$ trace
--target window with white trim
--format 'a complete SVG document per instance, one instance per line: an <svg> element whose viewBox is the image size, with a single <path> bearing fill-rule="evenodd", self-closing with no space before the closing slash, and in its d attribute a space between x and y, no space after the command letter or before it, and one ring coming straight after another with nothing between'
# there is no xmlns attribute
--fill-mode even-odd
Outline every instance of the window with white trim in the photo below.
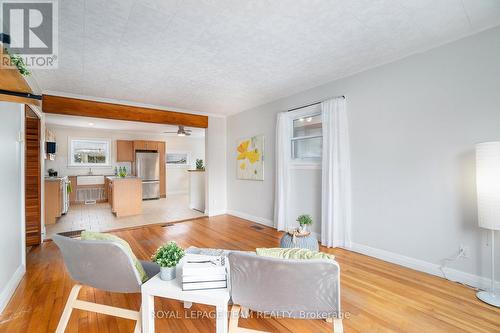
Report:
<svg viewBox="0 0 500 333"><path fill-rule="evenodd" d="M110 141L101 139L74 139L70 138L69 141L68 158L69 166L90 167L98 167L100 166L105 167L110 165L111 156Z"/></svg>
<svg viewBox="0 0 500 333"><path fill-rule="evenodd" d="M318 164L321 162L322 152L322 117L318 107L312 108L309 107L299 111L292 118L291 153L292 162L299 163L309 163Z"/></svg>

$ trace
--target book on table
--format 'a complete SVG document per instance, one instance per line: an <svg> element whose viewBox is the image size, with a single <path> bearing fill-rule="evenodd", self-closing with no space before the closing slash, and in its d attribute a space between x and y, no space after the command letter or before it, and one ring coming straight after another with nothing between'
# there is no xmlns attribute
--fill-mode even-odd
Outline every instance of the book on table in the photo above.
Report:
<svg viewBox="0 0 500 333"><path fill-rule="evenodd" d="M182 286L183 290L193 290L212 289L227 288L227 261L225 257L189 254L186 255L182 271Z"/></svg>

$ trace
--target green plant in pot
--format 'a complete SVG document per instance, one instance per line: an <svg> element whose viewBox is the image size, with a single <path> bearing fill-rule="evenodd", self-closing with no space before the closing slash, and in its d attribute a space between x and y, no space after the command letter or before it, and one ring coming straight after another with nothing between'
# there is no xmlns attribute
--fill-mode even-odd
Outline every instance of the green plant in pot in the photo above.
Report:
<svg viewBox="0 0 500 333"><path fill-rule="evenodd" d="M166 281L175 279L176 275L176 267L179 262L185 254L184 250L180 247L173 241L171 241L157 249L156 253L151 257L152 261L157 263L160 267L160 278Z"/></svg>
<svg viewBox="0 0 500 333"><path fill-rule="evenodd" d="M307 214L305 214L299 216L296 221L299 223L301 232L307 232L308 230L308 226L312 225L313 221L311 216Z"/></svg>
<svg viewBox="0 0 500 333"><path fill-rule="evenodd" d="M203 159L196 159L196 169L199 170L204 170Z"/></svg>

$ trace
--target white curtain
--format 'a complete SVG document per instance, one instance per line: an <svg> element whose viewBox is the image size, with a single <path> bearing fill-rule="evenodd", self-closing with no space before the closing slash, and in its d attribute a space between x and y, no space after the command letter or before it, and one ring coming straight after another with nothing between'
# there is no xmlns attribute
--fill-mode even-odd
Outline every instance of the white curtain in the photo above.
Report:
<svg viewBox="0 0 500 333"><path fill-rule="evenodd" d="M325 101L321 103L323 127L322 166L322 187L321 242L324 246L331 247L344 246L349 247L351 242L351 188L350 165L350 150L348 130L348 124L345 98L341 97Z"/></svg>
<svg viewBox="0 0 500 333"><path fill-rule="evenodd" d="M287 112L282 112L277 115L276 138L276 171L275 194L274 224L278 231L287 230L288 226L287 218L289 210L289 197L288 193L290 185L289 171L290 149L290 122Z"/></svg>

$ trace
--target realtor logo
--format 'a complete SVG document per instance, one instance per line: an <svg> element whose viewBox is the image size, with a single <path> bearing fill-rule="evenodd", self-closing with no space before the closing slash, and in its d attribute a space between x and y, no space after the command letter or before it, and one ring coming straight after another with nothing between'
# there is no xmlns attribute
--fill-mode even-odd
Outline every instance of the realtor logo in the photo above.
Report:
<svg viewBox="0 0 500 333"><path fill-rule="evenodd" d="M2 13L2 27L3 33L10 36L10 45L5 45L10 54L15 54L21 56L26 66L33 68L56 68L57 52L57 2L49 0L32 1L0 0Z"/></svg>

